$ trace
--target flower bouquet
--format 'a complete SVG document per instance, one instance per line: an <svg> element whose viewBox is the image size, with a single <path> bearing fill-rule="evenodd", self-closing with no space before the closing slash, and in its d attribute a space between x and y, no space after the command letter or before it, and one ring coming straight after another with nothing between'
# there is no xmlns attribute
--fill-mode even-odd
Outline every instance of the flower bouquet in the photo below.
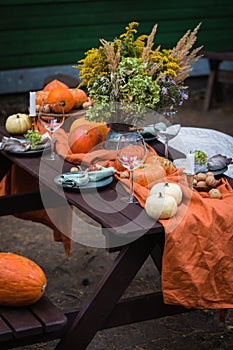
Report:
<svg viewBox="0 0 233 350"><path fill-rule="evenodd" d="M188 30L173 49L161 49L160 45L154 49L154 40L157 29L157 23L153 28L150 34L137 36L137 28L140 23L132 22L125 28L125 32L111 42L101 39L99 48L93 48L87 51L84 58L80 60L75 68L79 68L79 75L82 80L81 84L86 85L89 95L93 102L93 106L86 111L86 118L93 121L104 121L108 123L110 119L116 116L118 122L122 121L134 124L137 118L142 116L145 108L155 110L164 107L177 106L182 105L183 101L188 99L187 88L183 81L189 76L192 69L192 65L200 58L199 52L202 47L192 48L197 39L197 35L200 25L199 23L193 31ZM110 120L116 123L116 120Z"/></svg>

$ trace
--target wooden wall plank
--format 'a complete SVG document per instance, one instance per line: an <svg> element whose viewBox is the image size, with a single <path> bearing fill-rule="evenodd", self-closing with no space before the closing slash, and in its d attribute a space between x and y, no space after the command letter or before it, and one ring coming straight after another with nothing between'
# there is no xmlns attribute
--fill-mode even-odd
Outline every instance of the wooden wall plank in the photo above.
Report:
<svg viewBox="0 0 233 350"><path fill-rule="evenodd" d="M74 0L70 1L60 0L1 0L0 11L0 39L1 45L0 70L46 66L62 64L75 64L77 60L83 57L85 51L92 47L98 46L100 37L110 41L124 31L124 27L131 21L140 21L139 33L149 33L154 24L158 23L158 29L155 39L155 45L162 44L162 46L172 48L180 37L189 29L193 29L198 23L202 22L198 37L197 45L204 45L204 50L221 51L233 51L233 45L232 39L233 33L233 0L205 0L195 0L174 2L174 0L150 0L144 3L140 0L118 0L114 1L100 0Z"/></svg>

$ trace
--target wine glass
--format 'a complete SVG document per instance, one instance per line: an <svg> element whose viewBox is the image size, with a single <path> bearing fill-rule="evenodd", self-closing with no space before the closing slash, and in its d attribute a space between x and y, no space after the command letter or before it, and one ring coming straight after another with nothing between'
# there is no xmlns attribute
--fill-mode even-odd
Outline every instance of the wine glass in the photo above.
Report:
<svg viewBox="0 0 233 350"><path fill-rule="evenodd" d="M57 156L54 150L55 142L54 137L54 133L57 129L61 127L65 120L64 109L59 106L59 109L60 113L53 113L52 111L55 110L57 105L46 105L46 108L50 110L51 112L43 112L44 108L43 109L43 105L41 105L38 115L38 119L41 125L47 130L51 133L51 153L45 157L46 159L51 160L55 160Z"/></svg>
<svg viewBox="0 0 233 350"><path fill-rule="evenodd" d="M172 108L161 108L156 115L156 120L154 126L154 128L156 135L164 140L165 148L165 158L169 158L168 149L168 144L169 140L170 140L177 136L180 130L181 126L179 119L178 112L176 109Z"/></svg>
<svg viewBox="0 0 233 350"><path fill-rule="evenodd" d="M129 196L120 198L124 203L133 203L138 202L134 198L134 194L133 175L134 169L138 168L144 163L146 156L146 145L142 136L137 132L125 133L121 135L118 141L117 148L117 158L120 164L129 170L131 174L131 185L130 192Z"/></svg>

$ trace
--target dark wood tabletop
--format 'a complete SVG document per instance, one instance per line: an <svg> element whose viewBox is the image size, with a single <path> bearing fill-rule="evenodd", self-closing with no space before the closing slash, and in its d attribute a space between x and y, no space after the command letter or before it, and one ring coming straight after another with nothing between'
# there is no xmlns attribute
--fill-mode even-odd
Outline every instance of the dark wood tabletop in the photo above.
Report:
<svg viewBox="0 0 233 350"><path fill-rule="evenodd" d="M54 182L54 178L58 175L69 170L72 165L61 158L55 161L44 160L44 157L36 156L15 155L5 151L1 151L1 163L9 166L12 162L30 174L40 185L45 187L41 190L50 193L51 201L53 196L57 199L56 195L60 196L64 203L66 198L67 203L71 204L84 212L99 223L102 227L111 229L116 234L123 235L132 233L138 235L148 232L148 233L163 232L163 226L156 222L147 215L142 207L138 204L133 204L123 205L119 198L120 196L119 191L124 193L124 189L118 186L116 190L117 181L113 179L112 183L100 189L92 191L74 191L64 190ZM0 136L7 134L3 126L0 129ZM2 177L6 170L1 166ZM21 210L24 211L21 201ZM54 203L54 206L58 205Z"/></svg>
<svg viewBox="0 0 233 350"><path fill-rule="evenodd" d="M40 185L40 191L0 197L0 216L44 208L64 206L64 203L76 207L98 222L102 227L107 242L106 246L110 252L112 246L119 252L114 261L100 280L93 293L87 300L82 307L64 312L68 320L66 328L58 334L59 342L55 348L57 350L85 350L97 332L103 329L190 311L181 306L167 305L163 303L162 292L158 292L136 296L132 298L121 298L137 273L149 257L151 257L157 269L161 272L164 241L164 230L161 224L151 219L139 204L130 204L123 207L118 195L125 189L119 187L115 179L108 185L98 190L81 192L65 191L53 181L56 176L70 169L71 165L61 158L57 161L47 161L38 156L24 156L16 155L1 150L0 155L0 181L14 163L31 175ZM153 146L159 154L163 155L164 147L156 141ZM4 128L0 126L0 140L4 134L8 136Z"/></svg>

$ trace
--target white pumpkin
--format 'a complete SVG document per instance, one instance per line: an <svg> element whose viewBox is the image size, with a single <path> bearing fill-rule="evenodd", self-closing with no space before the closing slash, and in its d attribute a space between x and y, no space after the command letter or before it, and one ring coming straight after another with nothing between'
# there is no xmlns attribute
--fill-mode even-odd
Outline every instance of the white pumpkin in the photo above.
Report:
<svg viewBox="0 0 233 350"><path fill-rule="evenodd" d="M32 124L31 119L29 116L29 115L22 113L19 113L11 115L6 119L5 127L8 132L12 134L23 134L27 132L31 127Z"/></svg>
<svg viewBox="0 0 233 350"><path fill-rule="evenodd" d="M160 193L160 192L165 195L169 195L173 197L176 201L178 206L182 201L182 198L183 196L181 188L178 184L173 183L169 182L161 182L156 184L151 188L150 193L150 195L152 195Z"/></svg>
<svg viewBox="0 0 233 350"><path fill-rule="evenodd" d="M151 217L156 220L163 219L167 219L172 217L176 214L177 210L177 203L173 196L168 195L164 195L160 192L149 196L148 197L145 204L145 209L147 214Z"/></svg>

